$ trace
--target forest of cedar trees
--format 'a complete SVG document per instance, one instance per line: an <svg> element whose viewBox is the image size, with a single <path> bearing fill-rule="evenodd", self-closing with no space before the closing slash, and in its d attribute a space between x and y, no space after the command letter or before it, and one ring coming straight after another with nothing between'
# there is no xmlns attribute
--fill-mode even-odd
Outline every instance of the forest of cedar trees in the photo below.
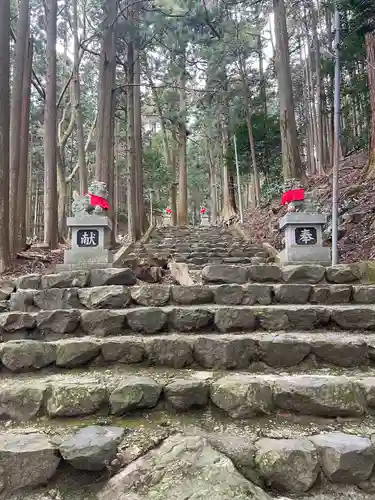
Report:
<svg viewBox="0 0 375 500"><path fill-rule="evenodd" d="M212 222L230 218L238 211L238 200L241 195L246 213L258 213L273 199L279 199L285 179L298 178L308 187L319 178L331 183L334 145L334 10L340 9L341 126L339 149L342 161L354 154L366 155L357 178L371 187L375 174L375 2L371 0L341 0L337 3L321 0L31 0L0 0L0 272L5 271L30 242L44 244L51 252L68 243L66 217L70 215L73 192L86 193L93 179L107 183L111 216L114 224L113 239L138 240L152 221L151 217L171 207L172 223L184 225L198 220L201 207L206 207ZM234 137L237 145L240 183L240 193L237 187Z"/></svg>

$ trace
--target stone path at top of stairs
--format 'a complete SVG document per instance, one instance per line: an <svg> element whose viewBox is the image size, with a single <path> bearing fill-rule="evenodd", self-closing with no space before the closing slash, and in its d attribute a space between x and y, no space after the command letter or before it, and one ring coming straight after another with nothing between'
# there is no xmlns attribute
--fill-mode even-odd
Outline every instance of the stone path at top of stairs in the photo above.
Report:
<svg viewBox="0 0 375 500"><path fill-rule="evenodd" d="M132 269L101 269L28 276L0 283L0 466L0 499L7 498L12 490L47 483L47 498L73 499L68 493L54 493L53 478L65 474L68 464L79 471L101 474L108 469L113 472L162 443L173 443L173 434L191 450L190 435L207 438L203 445L230 458L244 477L270 490L300 496L308 491L333 491L331 500L340 484L350 485L356 491L372 492L375 487L375 292L365 265L339 266L325 269L315 265L283 268L267 263L263 250L220 228L169 228L157 229L147 244L153 253L161 252L199 267L203 283L189 287L166 284L138 284ZM255 500L270 499L257 493ZM89 498L85 492L74 500Z"/></svg>
<svg viewBox="0 0 375 500"><path fill-rule="evenodd" d="M131 262L135 258L145 258L149 254L162 256L172 259L176 262L186 263L191 270L200 270L207 264L252 264L266 263L267 255L261 246L252 244L235 235L227 229L212 227L199 227L193 228L178 228L174 227L156 228L149 241L140 248L136 245L136 251L129 254L125 260Z"/></svg>

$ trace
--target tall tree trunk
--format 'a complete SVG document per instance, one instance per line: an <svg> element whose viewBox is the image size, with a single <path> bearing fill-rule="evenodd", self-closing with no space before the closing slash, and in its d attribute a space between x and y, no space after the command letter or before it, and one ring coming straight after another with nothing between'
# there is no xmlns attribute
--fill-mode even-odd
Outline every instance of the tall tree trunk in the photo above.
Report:
<svg viewBox="0 0 375 500"><path fill-rule="evenodd" d="M257 46L259 66L260 86L260 90L261 104L262 102L264 116L267 117L268 112L267 105L266 81L266 80L264 76L263 61L263 57L262 42L261 35L257 35Z"/></svg>
<svg viewBox="0 0 375 500"><path fill-rule="evenodd" d="M290 64L289 47L284 0L273 0L274 13L275 19L275 26L277 69L279 88L280 110L280 122L282 149L283 169L284 179L295 178L305 181L305 175L302 167L298 144L293 95Z"/></svg>
<svg viewBox="0 0 375 500"><path fill-rule="evenodd" d="M172 138L173 144L171 144L168 137L168 133L161 103L157 89L153 82L150 69L148 68L147 59L145 59L144 65L146 70L146 74L152 91L153 99L159 118L161 128L163 144L163 151L165 166L171 170L172 181L170 186L171 202L171 207L172 211L171 218L171 225L177 225L177 199L176 195L177 183L176 185L177 162L175 154L175 147L177 140L176 133L172 133Z"/></svg>
<svg viewBox="0 0 375 500"><path fill-rule="evenodd" d="M115 148L115 120L116 98L116 93L113 91L111 94L111 98L110 121L109 125L110 127L110 131L109 135L112 142L109 144L109 149L108 160L110 168L109 168L108 191L108 196L111 201L110 208L108 215L112 221L112 229L110 233L110 248L114 248L116 244L115 216Z"/></svg>
<svg viewBox="0 0 375 500"><path fill-rule="evenodd" d="M315 56L315 66L316 88L315 103L316 101L316 123L317 143L316 143L318 163L318 173L321 174L324 172L324 158L323 135L322 98L323 90L320 66L320 45L317 28L317 23L318 13L314 6L312 6L312 22L313 40Z"/></svg>
<svg viewBox="0 0 375 500"><path fill-rule="evenodd" d="M240 55L239 60L241 76L243 87L245 100L246 114L246 121L247 125L249 142L252 162L254 182L255 206L258 206L260 202L260 183L256 157L255 144L252 126L252 112L249 91L248 84L244 64Z"/></svg>
<svg viewBox="0 0 375 500"><path fill-rule="evenodd" d="M312 172L314 175L319 169L319 158L317 157L318 141L317 107L316 108L315 92L313 74L313 69L312 52L309 44L308 51L307 64L309 97L309 104L311 121L312 139L312 145L314 157L314 169Z"/></svg>
<svg viewBox="0 0 375 500"><path fill-rule="evenodd" d="M366 34L367 66L370 95L371 112L370 141L369 161L368 166L368 176L374 179L375 175L375 32Z"/></svg>
<svg viewBox="0 0 375 500"><path fill-rule="evenodd" d="M78 0L73 0L73 18L74 54L72 85L72 102L75 110L76 135L78 150L79 178L80 184L80 192L83 196L87 191L88 187L87 172L85 156L85 145L84 138L83 119L80 98L80 73L79 69L80 63L80 46L79 33L78 12L78 8L77 4Z"/></svg>
<svg viewBox="0 0 375 500"><path fill-rule="evenodd" d="M66 213L66 209L68 201L68 185L65 180L66 165L65 150L63 149L58 151L57 168L57 174L58 194L59 192L58 201L58 230L59 242L64 243L67 236Z"/></svg>
<svg viewBox="0 0 375 500"><path fill-rule="evenodd" d="M33 231L32 235L35 240L38 236L38 229L39 231L38 224L39 203L39 175L37 172L35 182L35 199L34 203L33 224Z"/></svg>
<svg viewBox="0 0 375 500"><path fill-rule="evenodd" d="M133 40L128 40L127 61L127 131L128 167L129 171L128 186L128 230L129 240L135 242L140 236L139 228L137 222L137 216L136 212L137 208L136 185L136 172L135 149L134 116L134 49ZM128 19L132 18L130 13Z"/></svg>
<svg viewBox="0 0 375 500"><path fill-rule="evenodd" d="M110 164L112 156L111 151L113 143L113 139L110 134L113 129L111 125L112 117L112 106L113 102L112 97L112 93L114 89L116 65L115 42L115 29L116 9L117 5L116 0L105 0L104 10L106 17L105 28L102 43L100 57L99 84L99 95L96 143L96 154L95 179L106 183L110 192L109 181L109 170L114 167Z"/></svg>
<svg viewBox="0 0 375 500"><path fill-rule="evenodd" d="M15 47L15 58L13 76L10 125L10 191L9 195L10 203L10 219L9 223L10 235L10 244L11 254L14 255L19 249L19 215L17 194L19 182L20 170L21 138L22 105L23 101L22 97L23 87L23 77L25 62L25 54L27 46L29 19L29 0L20 0L19 20L17 26L16 42Z"/></svg>
<svg viewBox="0 0 375 500"><path fill-rule="evenodd" d="M180 88L179 92L180 96L179 125L178 123L179 153L179 172L178 195L178 207L177 211L178 223L180 225L188 225L188 197L187 174L187 161L186 154L187 144L186 121L186 72L185 49L180 58L180 76L179 80Z"/></svg>
<svg viewBox="0 0 375 500"><path fill-rule="evenodd" d="M222 216L224 220L230 219L235 213L235 209L233 191L233 180L230 171L229 148L230 143L229 139L228 130L228 125L224 122L222 128L222 196L223 199L222 204ZM228 119L227 116L224 120Z"/></svg>
<svg viewBox="0 0 375 500"><path fill-rule="evenodd" d="M21 142L19 179L17 193L18 206L17 207L18 212L19 230L16 247L21 249L25 247L26 243L26 226L27 196L28 176L32 174L29 168L29 141L30 143L29 130L30 100L31 88L32 65L33 49L33 43L32 39L28 39L26 45L23 78L22 103L21 136Z"/></svg>
<svg viewBox="0 0 375 500"><path fill-rule="evenodd" d="M329 118L328 116L329 125L328 129L330 134L327 141L330 145L330 168L333 164L333 155L334 133L334 75L333 64L332 69L328 76L327 95ZM333 41L334 41L332 25L332 15L329 4L325 8L325 20L327 36L327 48L330 53L334 52L333 51Z"/></svg>
<svg viewBox="0 0 375 500"><path fill-rule="evenodd" d="M172 209L171 218L171 225L176 226L178 222L177 217L177 194L178 184L177 180L178 164L178 153L179 153L177 132L175 126L172 129L172 145L171 164L172 180L170 189L171 193L171 211Z"/></svg>
<svg viewBox="0 0 375 500"><path fill-rule="evenodd" d="M57 213L57 171L56 167L57 149L57 121L56 98L56 42L57 20L57 0L46 0L47 18L47 39L46 50L47 68L46 87L45 91L46 97L45 101L44 122L44 192L45 196L44 205L44 242L52 249L58 248Z"/></svg>
<svg viewBox="0 0 375 500"><path fill-rule="evenodd" d="M34 180L32 176L32 169L33 161L32 163L33 151L33 140L32 133L30 133L29 144L29 151L27 177L26 210L26 227L25 231L26 233L26 238L31 237L32 235L32 228L31 230L32 223L31 219L33 199L33 190Z"/></svg>
<svg viewBox="0 0 375 500"><path fill-rule="evenodd" d="M0 272L3 272L9 264L10 260L9 237L9 138L10 116L10 105L9 101L10 95L9 83L10 69L10 0L2 0L0 3L0 103L0 200Z"/></svg>
<svg viewBox="0 0 375 500"><path fill-rule="evenodd" d="M139 48L139 33L137 33L134 45L134 125L135 142L136 182L136 204L137 224L140 234L145 231L145 208L143 192L143 172L142 149L142 120L141 97L140 85L141 81L140 53ZM136 14L136 20L138 20L138 11Z"/></svg>
<svg viewBox="0 0 375 500"><path fill-rule="evenodd" d="M206 147L209 166L210 193L211 209L211 224L217 224L217 190L216 186L217 182L216 175L216 165L215 165L213 153L210 146L210 140L206 140Z"/></svg>

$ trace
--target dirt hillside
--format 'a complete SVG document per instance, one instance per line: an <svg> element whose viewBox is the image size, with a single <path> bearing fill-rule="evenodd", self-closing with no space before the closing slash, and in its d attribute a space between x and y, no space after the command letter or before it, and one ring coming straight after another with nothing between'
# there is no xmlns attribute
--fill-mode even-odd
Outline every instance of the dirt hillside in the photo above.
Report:
<svg viewBox="0 0 375 500"><path fill-rule="evenodd" d="M340 193L339 202L339 249L341 262L354 262L360 260L370 260L375 259L375 182L363 180L363 170L367 161L367 153L355 153L341 161L339 176ZM278 228L278 220L287 210L281 206L279 197L267 205L260 208L247 211L244 218L244 226L255 242L261 243L266 241L280 251L282 236ZM330 215L332 204L332 174L319 177L310 178L308 190L318 202L322 211ZM326 232L326 241L329 245L329 228Z"/></svg>

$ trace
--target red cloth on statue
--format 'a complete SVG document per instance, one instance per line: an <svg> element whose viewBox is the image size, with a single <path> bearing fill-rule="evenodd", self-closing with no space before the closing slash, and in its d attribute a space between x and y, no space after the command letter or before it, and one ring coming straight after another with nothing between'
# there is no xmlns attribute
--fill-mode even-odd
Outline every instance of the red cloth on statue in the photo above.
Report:
<svg viewBox="0 0 375 500"><path fill-rule="evenodd" d="M296 201L300 201L304 200L304 189L300 188L302 189L297 189L286 191L288 192L283 193L281 200L281 204L284 205L291 202Z"/></svg>
<svg viewBox="0 0 375 500"><path fill-rule="evenodd" d="M106 210L107 210L109 209L109 205L107 200L99 196L88 193L88 195L90 200L90 204L93 206L98 206Z"/></svg>

